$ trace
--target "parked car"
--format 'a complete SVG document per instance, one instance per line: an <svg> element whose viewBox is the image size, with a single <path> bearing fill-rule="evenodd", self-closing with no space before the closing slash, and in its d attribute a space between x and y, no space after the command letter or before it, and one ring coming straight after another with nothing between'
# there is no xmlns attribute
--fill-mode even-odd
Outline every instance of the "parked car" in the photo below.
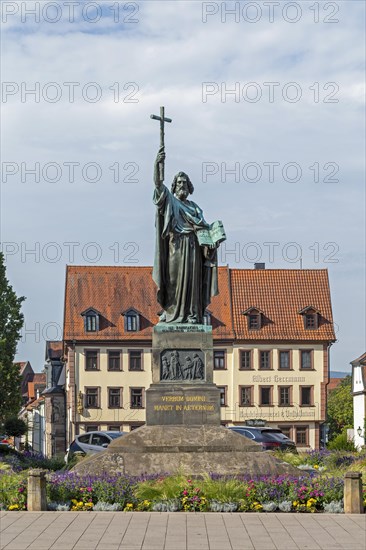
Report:
<svg viewBox="0 0 366 550"><path fill-rule="evenodd" d="M76 436L72 443L70 445L66 452L65 458L65 462L68 463L74 453L78 452L86 454L93 454L99 452L104 451L112 441L126 434L128 432L112 431L94 431Z"/></svg>
<svg viewBox="0 0 366 550"><path fill-rule="evenodd" d="M6 435L0 435L0 449L5 448L10 448L13 446L11 445L12 437L11 439Z"/></svg>
<svg viewBox="0 0 366 550"><path fill-rule="evenodd" d="M240 426L231 426L229 429L254 441L261 444L263 451L272 450L288 451L297 453L296 444L291 440L278 428L262 427Z"/></svg>

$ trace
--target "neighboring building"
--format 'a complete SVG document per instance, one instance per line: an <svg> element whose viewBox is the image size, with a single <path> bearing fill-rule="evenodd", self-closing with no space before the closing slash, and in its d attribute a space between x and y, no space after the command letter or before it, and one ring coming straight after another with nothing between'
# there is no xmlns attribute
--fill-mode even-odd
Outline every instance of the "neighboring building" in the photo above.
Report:
<svg viewBox="0 0 366 550"><path fill-rule="evenodd" d="M265 420L270 426L278 426L301 447L320 447L321 427L325 421L327 386L329 379L329 347L335 341L328 276L327 270L235 269L219 267L219 296L214 297L205 316L205 322L212 325L214 342L214 381L221 389L222 423L227 425L240 424L252 418ZM68 443L77 433L98 429L132 430L145 422L145 390L151 383L151 359L152 331L161 309L157 302L151 267L134 267L68 266L66 273L64 326L64 339L66 367L67 429Z"/></svg>
<svg viewBox="0 0 366 550"><path fill-rule="evenodd" d="M60 341L46 341L45 371L46 377L46 389L41 393L45 403L45 453L48 458L65 452L66 448L66 426L65 403L65 367L62 361L63 349L63 343Z"/></svg>
<svg viewBox="0 0 366 550"><path fill-rule="evenodd" d="M22 362L17 362L13 364L18 368L19 368L19 372L21 377L21 384L22 404L24 405L28 402L29 398L28 393L28 383L33 379L34 373L33 369L29 361Z"/></svg>
<svg viewBox="0 0 366 550"><path fill-rule="evenodd" d="M46 386L46 377L45 373L34 373L32 368L32 373L29 373L29 377L26 392L22 393L25 403L19 415L27 423L28 429L26 436L26 443L27 447L35 452L45 454L45 417L44 400L42 393Z"/></svg>
<svg viewBox="0 0 366 550"><path fill-rule="evenodd" d="M352 370L352 390L353 400L354 430L353 434L355 446L359 449L366 444L366 420L365 422L366 414L366 353L351 362Z"/></svg>

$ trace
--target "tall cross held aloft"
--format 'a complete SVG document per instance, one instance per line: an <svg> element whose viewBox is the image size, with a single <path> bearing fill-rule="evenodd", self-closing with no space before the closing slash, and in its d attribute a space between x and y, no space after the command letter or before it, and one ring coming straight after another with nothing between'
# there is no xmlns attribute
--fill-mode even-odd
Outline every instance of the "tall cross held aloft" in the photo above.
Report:
<svg viewBox="0 0 366 550"><path fill-rule="evenodd" d="M164 148L165 147L164 138L165 133L164 132L164 128L165 122L171 123L172 119L165 117L165 110L164 106L160 106L160 116L154 115L150 115L150 118L156 120L160 121L160 148ZM160 176L160 180L164 182L164 162L161 162L159 165Z"/></svg>

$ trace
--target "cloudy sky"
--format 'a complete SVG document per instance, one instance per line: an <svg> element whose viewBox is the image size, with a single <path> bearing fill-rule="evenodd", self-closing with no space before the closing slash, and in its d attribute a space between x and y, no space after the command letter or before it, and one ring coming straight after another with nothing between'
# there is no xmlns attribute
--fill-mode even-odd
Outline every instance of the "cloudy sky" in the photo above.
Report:
<svg viewBox="0 0 366 550"><path fill-rule="evenodd" d="M180 169L188 172L195 186L194 200L204 208L206 220L223 219L228 239L221 251L220 263L250 269L257 260L273 268L328 268L338 342L332 348L332 369L347 370L350 361L365 351L364 332L364 80L365 4L359 1L333 2L236 2L164 1L116 2L107 0L96 2L32 1L28 2L2 1L2 144L1 239L9 278L18 295L26 295L24 334L18 348L17 360L30 360L36 372L43 368L45 339L61 338L65 265L151 265L153 260L154 208L151 201L153 163L159 144L159 124L149 118L162 104L173 121L166 128L166 181Z"/></svg>

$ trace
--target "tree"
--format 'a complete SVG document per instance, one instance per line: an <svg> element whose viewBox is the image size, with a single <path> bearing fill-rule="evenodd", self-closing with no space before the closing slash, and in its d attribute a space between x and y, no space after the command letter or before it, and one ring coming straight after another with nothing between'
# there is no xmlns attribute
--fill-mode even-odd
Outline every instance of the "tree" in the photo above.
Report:
<svg viewBox="0 0 366 550"><path fill-rule="evenodd" d="M17 415L21 407L21 379L19 369L13 364L16 351L17 343L21 335L21 331L24 321L24 317L21 311L21 305L25 298L17 296L6 277L6 271L3 253L0 253L0 382L0 423L2 424L6 418Z"/></svg>
<svg viewBox="0 0 366 550"><path fill-rule="evenodd" d="M330 392L328 399L327 412L327 416L329 427L329 440L341 433L344 429L353 425L353 407L352 384L352 380L351 375L347 375L335 389Z"/></svg>
<svg viewBox="0 0 366 550"><path fill-rule="evenodd" d="M5 421L4 426L5 431L7 435L14 437L20 437L26 433L27 431L27 425L24 420L21 419L15 416L14 417L10 417Z"/></svg>

